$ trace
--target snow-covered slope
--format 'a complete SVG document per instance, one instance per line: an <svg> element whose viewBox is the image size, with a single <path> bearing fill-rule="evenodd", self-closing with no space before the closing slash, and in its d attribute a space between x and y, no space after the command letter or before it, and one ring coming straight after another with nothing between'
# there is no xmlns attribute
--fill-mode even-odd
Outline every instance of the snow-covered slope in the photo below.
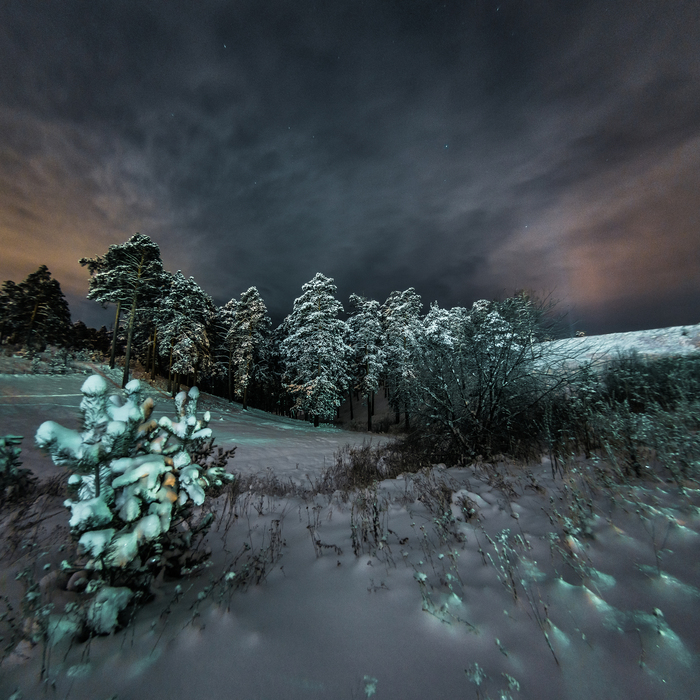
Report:
<svg viewBox="0 0 700 700"><path fill-rule="evenodd" d="M431 472L381 482L376 491L313 497L300 491L333 461L333 452L346 443L358 444L370 436L296 421L251 410L245 413L221 400L203 395L199 407L212 413L211 427L219 444L240 446L228 469L246 474L274 475L299 487L295 496L242 493L232 511L222 498L211 534L212 566L199 577L163 584L156 599L139 612L132 628L71 648L59 643L46 658L52 687L41 684L42 644L15 646L0 668L0 699L45 697L100 700L163 699L198 697L217 699L377 698L381 699L472 698L547 700L697 698L700 679L700 494L689 490L682 497L671 484L644 484L607 495L588 491L583 482L568 480L565 499L561 477L553 481L551 464L473 466L457 469L434 468ZM61 377L0 377L2 431L25 435L23 461L43 478L55 468L29 444L39 423L62 413L77 420L81 375ZM15 604L22 591L15 573L34 562L37 580L54 570L61 559L59 527L69 516L59 505L38 527L40 546L18 560L3 559L0 588ZM245 579L245 561L261 584L235 587ZM155 415L172 414L168 398L159 397ZM579 462L580 474L593 465Z"/></svg>
<svg viewBox="0 0 700 700"><path fill-rule="evenodd" d="M580 361L612 358L618 353L626 354L635 351L641 355L652 357L664 355L686 355L700 350L700 324L695 325L671 327L666 328L570 338L551 342L548 346L554 353L574 356Z"/></svg>

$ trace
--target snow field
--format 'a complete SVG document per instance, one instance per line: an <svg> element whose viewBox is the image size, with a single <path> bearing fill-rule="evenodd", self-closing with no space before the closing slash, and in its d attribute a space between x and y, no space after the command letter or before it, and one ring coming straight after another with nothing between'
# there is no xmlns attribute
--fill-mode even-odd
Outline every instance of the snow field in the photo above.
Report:
<svg viewBox="0 0 700 700"><path fill-rule="evenodd" d="M578 699L591 698L695 698L699 682L700 494L689 489L683 497L670 484L620 489L613 497L578 487L582 501L592 500L593 516L572 504L573 480L565 499L561 477L553 481L548 461L526 468L499 464L500 480L486 464L404 476L355 493L303 497L240 493L232 512L221 497L214 506L218 519L207 540L212 550L211 566L200 576L164 583L127 629L70 649L61 641L51 650L50 671L59 698L171 698L191 696L217 698L475 698ZM250 410L244 413L204 394L199 409L210 410L217 445L240 445L229 469L243 476L275 477L308 488L340 446L367 437ZM0 669L0 699L19 689L24 698L44 696L39 677L41 649L39 644ZM169 402L162 399L155 412L169 413ZM2 587L16 584L7 570ZM582 534L586 523L593 537Z"/></svg>

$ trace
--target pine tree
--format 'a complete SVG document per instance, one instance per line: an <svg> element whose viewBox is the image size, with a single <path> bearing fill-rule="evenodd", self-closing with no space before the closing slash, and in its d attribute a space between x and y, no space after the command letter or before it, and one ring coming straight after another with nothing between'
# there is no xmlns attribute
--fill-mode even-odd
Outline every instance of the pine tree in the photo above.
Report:
<svg viewBox="0 0 700 700"><path fill-rule="evenodd" d="M234 318L227 335L227 342L233 349L232 360L235 376L237 394L242 396L243 409L247 408L248 387L253 380L264 380L267 367L266 348L271 323L267 315L267 309L256 287L251 287L243 293L236 307Z"/></svg>
<svg viewBox="0 0 700 700"><path fill-rule="evenodd" d="M16 335L21 328L22 324L23 294L21 289L15 282L8 280L3 283L0 292L0 343L6 339L11 343L16 339Z"/></svg>
<svg viewBox="0 0 700 700"><path fill-rule="evenodd" d="M318 426L320 418L334 418L340 403L340 399L349 384L347 363L351 350L344 341L346 323L337 317L342 310L342 305L335 297L336 287L331 279L318 272L313 279L302 286L303 295L295 300L292 313L285 321L288 332L280 347L284 360L284 387L295 400L295 405L314 417L314 425Z"/></svg>
<svg viewBox="0 0 700 700"><path fill-rule="evenodd" d="M203 291L193 278L186 279L180 270L173 277L169 292L160 305L157 320L160 355L169 357L169 375L193 375L193 383L196 383L198 373L205 373L210 369L211 357L211 348L209 327L215 312L215 307L210 296Z"/></svg>
<svg viewBox="0 0 700 700"><path fill-rule="evenodd" d="M282 353L281 346L289 333L286 325L287 317L284 322L272 331L268 339L267 352L267 370L264 381L264 390L268 400L268 410L277 412L281 415L286 415L291 406L290 396L287 392L284 385L284 358Z"/></svg>
<svg viewBox="0 0 700 700"><path fill-rule="evenodd" d="M132 355L141 361L146 371L151 370L151 378L155 380L156 364L156 359L158 355L158 321L164 301L167 297L173 284L174 274L164 270L163 276L152 291L147 304L140 304L135 315L132 343Z"/></svg>
<svg viewBox="0 0 700 700"><path fill-rule="evenodd" d="M28 347L32 345L43 346L50 344L64 347L72 343L72 327L69 308L58 281L52 278L46 265L42 265L36 272L30 274L24 281L17 285L11 281L4 282L0 295L0 306L2 310L0 318L0 337L6 337L12 342L19 342Z"/></svg>
<svg viewBox="0 0 700 700"><path fill-rule="evenodd" d="M97 351L103 353L108 352L110 346L109 333L104 325L98 330L91 327L87 327L83 321L79 320L73 324L73 343L75 348L79 350L84 350Z"/></svg>
<svg viewBox="0 0 700 700"><path fill-rule="evenodd" d="M112 245L104 256L92 258L83 258L79 261L82 266L87 266L91 276L89 292L87 298L97 300L105 309L108 302L117 304L110 366L114 368L114 353L121 306L130 307L127 329L126 353L122 387L125 387L129 380L131 349L136 315L139 308L146 310L151 309L160 295L164 282L165 273L163 269L159 246L147 236L138 233L124 243Z"/></svg>
<svg viewBox="0 0 700 700"><path fill-rule="evenodd" d="M382 333L380 318L380 306L377 301L371 300L352 294L349 301L356 308L356 313L348 319L349 335L349 343L353 349L351 363L353 379L353 389L366 397L368 417L368 431L372 432L372 404L374 393L379 389L379 380L384 370L384 354L380 346Z"/></svg>
<svg viewBox="0 0 700 700"><path fill-rule="evenodd" d="M454 348L461 331L461 326L468 317L468 311L461 307L455 307L451 309L443 309L434 301L423 320L424 334L424 340L428 340L439 343L445 347L450 349Z"/></svg>
<svg viewBox="0 0 700 700"><path fill-rule="evenodd" d="M234 397L233 382L233 356L235 348L235 337L228 332L233 326L238 303L237 299L231 299L223 306L216 309L214 321L218 341L215 346L215 362L218 375L227 377L228 399L231 403Z"/></svg>
<svg viewBox="0 0 700 700"><path fill-rule="evenodd" d="M397 424L402 406L405 412L406 430L410 427L409 415L417 400L414 360L419 349L423 331L420 317L422 302L420 297L412 287L402 292L392 292L381 309L383 332L383 346L386 359L386 368L390 391L390 403L395 410Z"/></svg>

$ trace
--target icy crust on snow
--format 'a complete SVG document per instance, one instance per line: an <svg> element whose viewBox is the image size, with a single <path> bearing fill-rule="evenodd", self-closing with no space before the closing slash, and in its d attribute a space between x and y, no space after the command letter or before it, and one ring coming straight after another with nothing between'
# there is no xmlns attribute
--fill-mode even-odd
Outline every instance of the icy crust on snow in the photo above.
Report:
<svg viewBox="0 0 700 700"><path fill-rule="evenodd" d="M121 660L124 675L133 674L133 682L113 678L120 641L115 639L81 684L86 691L109 679L110 691L128 695L137 689L158 699L194 693L220 699L230 697L229 675L241 678L236 691L242 697L274 698L346 697L358 680L390 700L417 697L473 697L476 680L482 697L528 700L581 700L592 697L632 697L644 700L693 697L698 667L689 625L682 626L684 605L692 615L692 600L657 597L656 584L667 580L652 570L629 576L640 559L624 557L625 545L605 517L595 522L593 540L571 538L572 549L565 549L570 564L563 565L558 549L552 553L545 533L554 531L543 514L549 499L506 476L518 494L508 497L476 469L436 469L379 483L376 490L360 491L344 504L340 491L332 499L267 499L268 513L250 516L254 539L291 509L284 523L285 552L262 586L243 593L235 590L218 599L208 580L196 580L192 594L173 610L168 628L158 616L165 602L138 624L130 660ZM374 502L379 505L379 536L375 541L370 522L356 556L350 543L353 522L359 534ZM442 480L453 490L449 505L454 521L440 518L427 487L431 482L439 494ZM646 536L634 513L617 512L614 521L631 536ZM153 622L167 630L158 648L168 651L145 668L140 661L153 650ZM206 673L188 674L186 666L205 667L212 660L231 671L225 678ZM318 540L341 550L315 552L310 545L307 511L317 514L311 528ZM225 541L214 564L226 571ZM195 626L190 605L197 605L201 626ZM548 468L536 475L538 482L551 486L544 478ZM223 579L232 585L238 577L232 572ZM672 536L668 544L674 550L678 543ZM612 547L604 537L614 535Z"/></svg>

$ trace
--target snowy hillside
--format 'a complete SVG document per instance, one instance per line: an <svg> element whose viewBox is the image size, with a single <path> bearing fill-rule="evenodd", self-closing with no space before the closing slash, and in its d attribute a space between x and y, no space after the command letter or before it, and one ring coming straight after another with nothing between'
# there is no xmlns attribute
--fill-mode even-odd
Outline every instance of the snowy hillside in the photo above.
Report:
<svg viewBox="0 0 700 700"><path fill-rule="evenodd" d="M375 489L314 495L314 484L344 445L386 439L302 422L239 407L203 394L200 408L210 411L216 444L239 447L228 468L249 481L234 504L223 497L216 504L216 523L209 536L213 564L201 575L161 584L155 599L138 612L133 625L115 634L70 647L64 640L49 648L24 641L6 647L0 673L0 698L161 699L196 697L219 699L365 698L407 700L433 698L505 698L533 700L696 698L700 681L700 492L687 488L682 495L674 484L647 481L602 492L591 486L595 462L581 460L566 479L554 478L549 460L529 466L502 464L432 470L379 483ZM57 496L45 489L20 517L3 511L0 593L4 597L3 646L13 639L10 627L25 589L15 575L30 566L41 591L59 608L67 595L53 584L62 558L68 513ZM22 461L44 481L61 471L31 445L38 425L48 418L77 426L82 374L59 377L0 375L2 432L23 435ZM156 417L173 414L170 399L156 394ZM48 682L40 681L43 662Z"/></svg>
<svg viewBox="0 0 700 700"><path fill-rule="evenodd" d="M572 355L583 361L612 357L619 353L625 354L635 352L645 356L656 357L664 355L685 355L700 350L700 324L688 326L680 326L656 329L570 338L551 342L550 346L555 352Z"/></svg>

